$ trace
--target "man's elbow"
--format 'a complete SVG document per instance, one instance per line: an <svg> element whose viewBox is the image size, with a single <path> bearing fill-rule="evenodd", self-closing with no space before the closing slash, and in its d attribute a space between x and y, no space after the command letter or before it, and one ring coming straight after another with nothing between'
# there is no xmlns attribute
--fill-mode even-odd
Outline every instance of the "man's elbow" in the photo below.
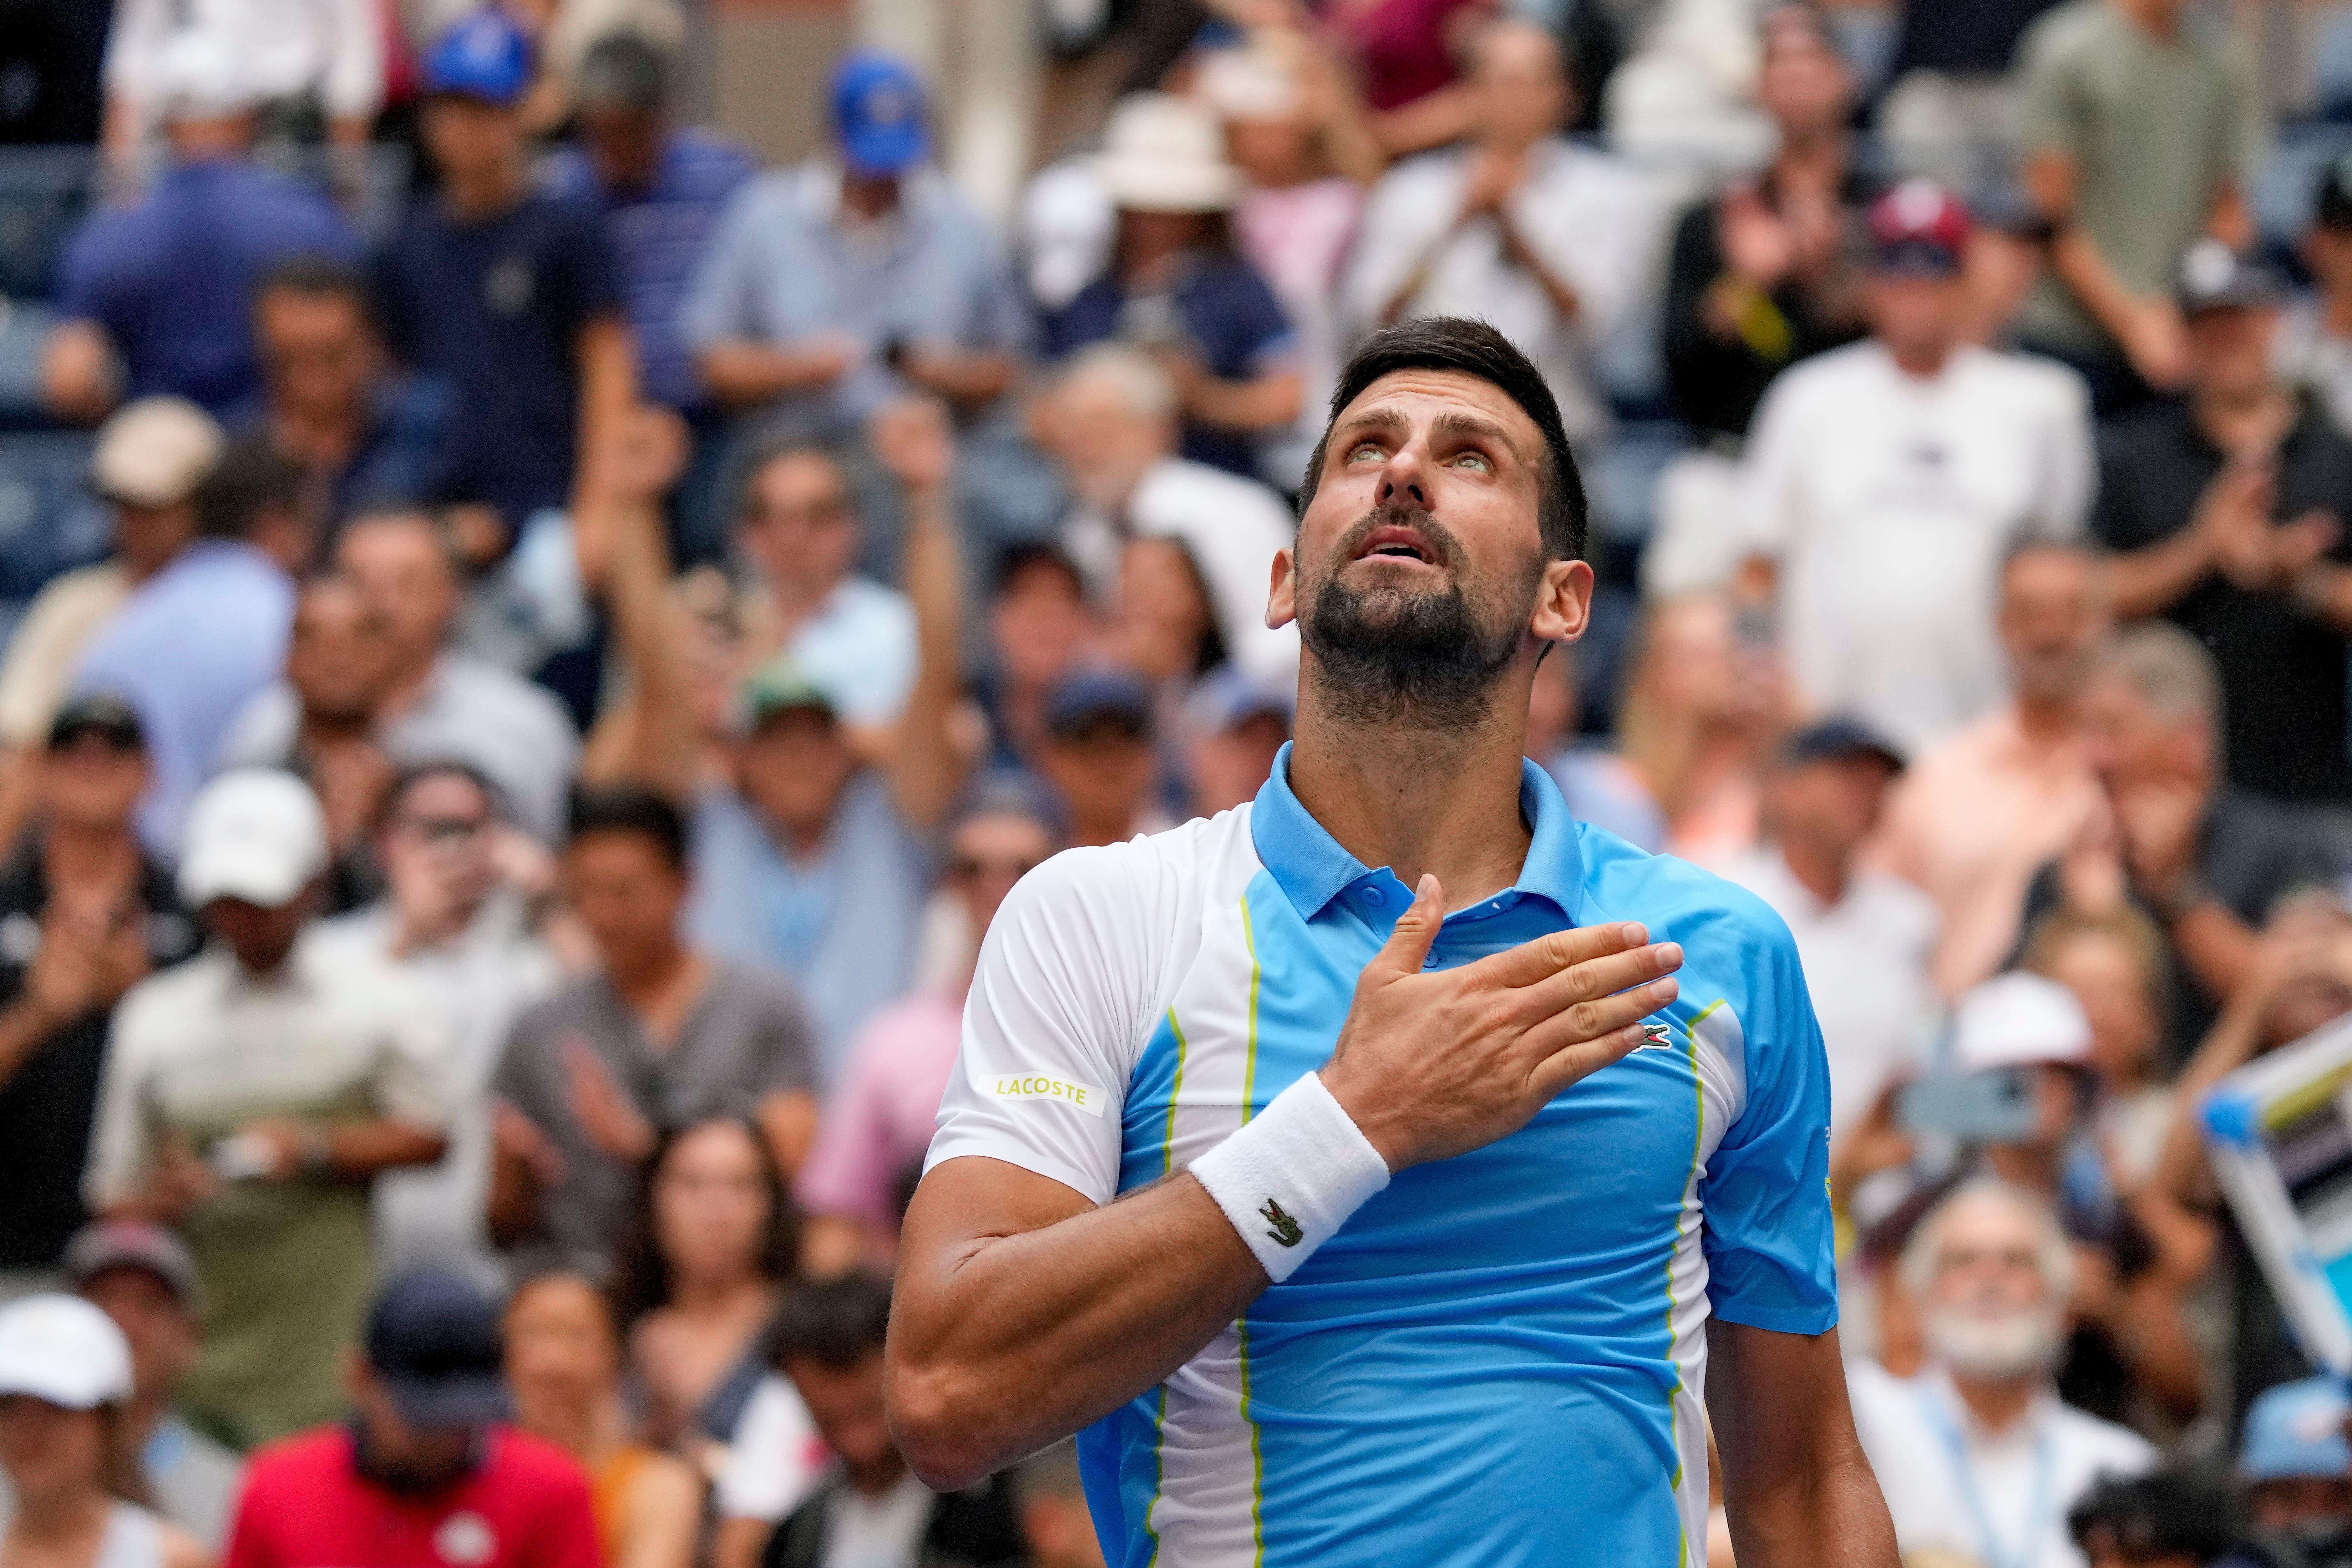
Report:
<svg viewBox="0 0 2352 1568"><path fill-rule="evenodd" d="M999 1468L1002 1457L994 1452L984 1405L971 1384L950 1368L915 1366L894 1348L886 1362L886 1406L889 1426L903 1458L926 1486L943 1494L973 1486Z"/></svg>

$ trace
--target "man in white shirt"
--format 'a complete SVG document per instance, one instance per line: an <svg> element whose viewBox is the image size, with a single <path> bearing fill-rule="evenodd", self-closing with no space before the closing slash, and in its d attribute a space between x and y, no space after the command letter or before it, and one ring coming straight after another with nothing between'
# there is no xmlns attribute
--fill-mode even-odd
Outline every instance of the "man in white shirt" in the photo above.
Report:
<svg viewBox="0 0 2352 1568"><path fill-rule="evenodd" d="M1914 1378L1897 1378L1864 1361L1848 1368L1857 1432L1880 1482L1904 1553L1937 1550L2002 1568L2084 1568L2084 1560L2067 1534L2066 1511L2103 1476L2140 1474L2157 1466L2158 1452L2139 1436L2061 1403L2050 1380L2064 1342L2074 1266L2069 1241L2048 1206L2037 1195L1995 1178L1978 1178L1962 1185L1923 1216L1902 1256L1901 1278L1917 1305L1929 1365Z"/></svg>
<svg viewBox="0 0 2352 1568"><path fill-rule="evenodd" d="M1365 331L1412 316L1459 315L1486 319L1537 363L1557 399L1570 439L1580 442L1605 433L1610 418L1595 383L1591 358L1637 305L1662 265L1667 213L1658 196L1632 167L1557 136L1573 107L1574 93L1553 36L1530 22L1501 19L1477 33L1465 80L1472 102L1473 132L1469 143L1404 162L1383 177L1366 211L1353 266L1342 287L1344 310Z"/></svg>
<svg viewBox="0 0 2352 1568"><path fill-rule="evenodd" d="M384 92L383 30L375 6L362 0L124 0L113 11L103 67L107 100L105 143L118 157L134 153L162 118L171 69L167 58L188 34L205 35L208 47L235 66L255 101L295 114L315 104L335 145L356 149L365 144Z"/></svg>
<svg viewBox="0 0 2352 1568"><path fill-rule="evenodd" d="M1888 1081L1922 1066L1937 1010L1927 967L1938 921L1927 895L1907 882L1859 864L1860 853L1880 821L1889 791L1904 764L1897 752L1861 724L1832 720L1791 736L1765 789L1763 816L1769 841L1746 853L1725 873L1770 904L1790 928L1828 1053L1832 1138L1869 1108Z"/></svg>
<svg viewBox="0 0 2352 1568"><path fill-rule="evenodd" d="M1812 712L1857 715L1914 752L2000 700L2006 683L1994 630L1997 574L2008 550L2025 538L2074 538L2082 531L2095 481L2088 396L2079 375L2052 363L1981 348L1961 340L1967 294L1959 272L1969 221L1958 202L1930 181L1910 180L1883 197L1869 213L1876 260L1869 289L1874 336L1796 365L1776 381L1760 406L1746 458L1750 586L1777 593L1781 640L1799 700Z"/></svg>

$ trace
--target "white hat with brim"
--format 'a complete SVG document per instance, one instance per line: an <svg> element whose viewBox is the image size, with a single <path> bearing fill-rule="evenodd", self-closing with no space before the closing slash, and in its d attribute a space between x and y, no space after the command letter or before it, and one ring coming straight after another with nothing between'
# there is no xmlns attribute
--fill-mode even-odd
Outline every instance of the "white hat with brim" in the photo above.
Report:
<svg viewBox="0 0 2352 1568"><path fill-rule="evenodd" d="M2086 1015L2073 992L2060 983L2021 970L1999 975L1966 992L1956 1004L1953 1051L1957 1068L1965 1072L2034 1065L2088 1065L2093 1035Z"/></svg>
<svg viewBox="0 0 2352 1568"><path fill-rule="evenodd" d="M0 1395L27 1395L65 1410L86 1411L127 1401L133 1391L130 1351L121 1330L100 1309L79 1297L52 1293L26 1297L0 1310Z"/></svg>
<svg viewBox="0 0 2352 1568"><path fill-rule="evenodd" d="M192 910L221 899L234 899L272 910L287 905L328 868L329 851L323 814L310 787L294 775L278 770L254 768L234 771L215 778L200 793L188 812L183 837L184 858L176 879L181 899Z"/></svg>
<svg viewBox="0 0 2352 1568"><path fill-rule="evenodd" d="M223 431L213 416L193 402L176 396L156 395L135 399L112 414L99 429L91 458L90 479L93 489L109 500L150 508L168 507L187 500L217 463L226 445Z"/></svg>
<svg viewBox="0 0 2352 1568"><path fill-rule="evenodd" d="M1223 130L1215 116L1200 106L1168 94L1148 92L1130 95L1115 106L1106 129L1103 150L1095 162L1096 172L1117 206L1136 211L1163 213L1203 213L1225 211L1234 205L1241 189L1240 173L1223 158Z"/></svg>

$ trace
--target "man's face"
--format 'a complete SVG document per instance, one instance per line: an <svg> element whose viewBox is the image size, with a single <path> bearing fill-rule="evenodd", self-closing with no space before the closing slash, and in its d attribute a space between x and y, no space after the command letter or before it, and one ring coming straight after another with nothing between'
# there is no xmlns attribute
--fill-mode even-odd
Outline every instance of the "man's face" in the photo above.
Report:
<svg viewBox="0 0 2352 1568"><path fill-rule="evenodd" d="M1035 561L1007 578L990 605L992 646L1004 678L1016 689L1034 691L1055 684L1074 668L1096 629L1076 576L1056 562Z"/></svg>
<svg viewBox="0 0 2352 1568"><path fill-rule="evenodd" d="M524 137L519 113L511 108L462 96L444 95L426 99L422 118L424 140L434 163L446 178L455 181L485 180L518 166Z"/></svg>
<svg viewBox="0 0 2352 1568"><path fill-rule="evenodd" d="M1035 405L1034 419L1037 441L1066 470L1071 488L1083 502L1112 510L1125 504L1128 491L1150 467L1176 451L1179 432L1174 418L1140 412L1126 389L1113 375L1077 372L1050 390Z"/></svg>
<svg viewBox="0 0 2352 1568"><path fill-rule="evenodd" d="M2271 386L2274 376L2272 355L2279 318L2274 309L2250 307L2221 307L2198 311L2186 321L2190 386L2196 395L2223 398L2246 398L2258 395Z"/></svg>
<svg viewBox="0 0 2352 1568"><path fill-rule="evenodd" d="M47 751L39 772L40 797L45 816L50 822L85 828L121 827L127 824L150 779L144 750L136 746L121 747L98 731L84 731L63 746Z"/></svg>
<svg viewBox="0 0 2352 1568"><path fill-rule="evenodd" d="M582 109L577 121L579 138L590 163L605 187L624 193L637 193L650 186L659 166L664 142L662 116L653 112L606 106L591 106Z"/></svg>
<svg viewBox="0 0 2352 1568"><path fill-rule="evenodd" d="M380 363L377 344L356 301L345 294L280 289L265 291L256 308L257 347L264 367L270 400L275 408L342 418L357 418Z"/></svg>
<svg viewBox="0 0 2352 1568"><path fill-rule="evenodd" d="M1097 720L1050 739L1039 757L1039 769L1063 796L1074 816L1082 824L1131 824L1139 817L1157 776L1158 760L1150 737L1122 720Z"/></svg>
<svg viewBox="0 0 2352 1568"><path fill-rule="evenodd" d="M2254 1528L2268 1532L2303 1531L2352 1526L2352 1477L2288 1477L2252 1483L2248 1491L2249 1511Z"/></svg>
<svg viewBox="0 0 2352 1568"><path fill-rule="evenodd" d="M199 911L204 925L231 949L246 970L256 974L268 974L286 960L310 912L311 900L308 889L287 904L274 909L233 897L212 900Z"/></svg>
<svg viewBox="0 0 2352 1568"><path fill-rule="evenodd" d="M1481 142L1509 148L1523 147L1558 130L1567 118L1572 93L1555 43L1542 29L1528 24L1494 23L1481 30L1474 46L1468 80L1474 128Z"/></svg>
<svg viewBox="0 0 2352 1568"><path fill-rule="evenodd" d="M2010 561L2001 577L1998 628L2020 699L2053 703L2072 700L2080 690L2086 672L2088 656L2106 629L2108 620L2095 563L2083 551L2039 549L2021 552Z"/></svg>
<svg viewBox="0 0 2352 1568"><path fill-rule="evenodd" d="M739 783L744 796L772 823L791 833L813 837L824 832L859 762L838 720L820 710L795 708L768 717L738 747Z"/></svg>
<svg viewBox="0 0 2352 1568"><path fill-rule="evenodd" d="M1867 307L1874 329L1891 352L1903 358L1939 359L1958 342L1968 303L1967 283L1959 277L1920 276L1884 272L1872 275L1867 288Z"/></svg>
<svg viewBox="0 0 2352 1568"><path fill-rule="evenodd" d="M1844 62L1810 25L1779 25L1766 37L1756 92L1759 105L1780 128L1784 141L1801 141L1843 128L1850 112L1853 83Z"/></svg>
<svg viewBox="0 0 2352 1568"><path fill-rule="evenodd" d="M1267 779L1281 746L1292 738L1286 716L1274 712L1252 713L1215 732L1201 738L1192 752L1192 808L1199 813L1211 816L1253 799Z"/></svg>
<svg viewBox="0 0 2352 1568"><path fill-rule="evenodd" d="M743 553L772 584L793 587L810 598L820 597L849 573L859 546L859 526L844 474L829 458L816 452L798 451L781 455L762 466L750 480L737 523L737 542Z"/></svg>
<svg viewBox="0 0 2352 1568"><path fill-rule="evenodd" d="M195 514L192 500L153 507L119 500L113 504L115 550L133 579L146 577L169 562L195 534Z"/></svg>
<svg viewBox="0 0 2352 1568"><path fill-rule="evenodd" d="M468 921L487 900L498 878L493 855L495 820L489 800L478 784L460 773L431 773L411 784L394 806L382 836L380 856L397 902L446 908Z"/></svg>
<svg viewBox="0 0 2352 1568"><path fill-rule="evenodd" d="M52 1493L79 1489L101 1477L105 1467L105 1418L97 1411L69 1411L27 1394L0 1394L0 1462L20 1492Z"/></svg>
<svg viewBox="0 0 2352 1568"><path fill-rule="evenodd" d="M2305 235L2301 248L2304 258L2324 289L2335 294L2352 289L2352 229L2316 225Z"/></svg>
<svg viewBox="0 0 2352 1568"><path fill-rule="evenodd" d="M394 1490L408 1493L428 1493L457 1479L470 1465L478 1435L474 1429L430 1430L411 1426L402 1416L389 1391L372 1372L362 1366L352 1374L352 1392L367 1437L367 1454L376 1473Z"/></svg>
<svg viewBox="0 0 2352 1568"><path fill-rule="evenodd" d="M2199 759L2210 759L2210 740L2205 724L2190 715L2168 720L2127 681L2111 672L2094 675L2085 685L2077 712L2088 762L2111 795L2134 786L2199 773Z"/></svg>
<svg viewBox="0 0 2352 1568"><path fill-rule="evenodd" d="M784 1366L824 1443L841 1460L852 1481L865 1489L888 1485L904 1466L886 1424L884 1395L883 1353L877 1349L852 1366L835 1369L806 1357L794 1357Z"/></svg>
<svg viewBox="0 0 2352 1568"><path fill-rule="evenodd" d="M1335 419L1296 545L1276 556L1268 624L1297 620L1316 685L1342 712L1370 721L1407 721L1429 728L1460 728L1486 712L1507 668L1538 638L1567 642L1581 633L1592 583L1589 566L1550 559L1538 523L1545 446L1535 422L1499 387L1459 372L1409 370L1381 377Z"/></svg>
<svg viewBox="0 0 2352 1568"><path fill-rule="evenodd" d="M1770 782L1769 813L1776 831L1785 840L1801 841L1832 857L1842 865L1851 859L1878 824L1895 774L1885 760L1870 754L1822 758L1782 769Z"/></svg>
<svg viewBox="0 0 2352 1568"><path fill-rule="evenodd" d="M306 584L297 606L287 658L287 676L310 716L331 722L361 723L370 719L383 697L393 671L393 647L383 613L348 578L330 578Z"/></svg>
<svg viewBox="0 0 2352 1568"><path fill-rule="evenodd" d="M384 629L402 661L426 659L438 650L457 609L458 587L455 573L431 520L416 515L364 521L345 531L338 549L338 563Z"/></svg>
<svg viewBox="0 0 2352 1568"><path fill-rule="evenodd" d="M570 901L590 931L605 963L625 964L636 956L662 950L674 942L678 912L687 889L684 874L669 866L655 844L641 834L623 831L592 832L574 838L563 853L564 883Z"/></svg>
<svg viewBox="0 0 2352 1568"><path fill-rule="evenodd" d="M950 885L964 909L975 939L985 932L1003 901L1017 880L1055 852L1052 838L1044 826L1034 818L1006 811L972 816L959 824L950 840L948 866Z"/></svg>
<svg viewBox="0 0 2352 1568"><path fill-rule="evenodd" d="M202 1338L194 1318L168 1284L148 1268L131 1264L104 1268L83 1284L79 1293L108 1314L122 1332L131 1353L134 1386L142 1396L166 1396L194 1363Z"/></svg>
<svg viewBox="0 0 2352 1568"><path fill-rule="evenodd" d="M2013 1203L1988 1194L1958 1199L1942 1218L1927 1300L1920 1302L1922 1325L1932 1351L1958 1371L1987 1376L2014 1376L2046 1365L2063 1329L2063 1302L2053 1300L2042 1268L2040 1228Z"/></svg>

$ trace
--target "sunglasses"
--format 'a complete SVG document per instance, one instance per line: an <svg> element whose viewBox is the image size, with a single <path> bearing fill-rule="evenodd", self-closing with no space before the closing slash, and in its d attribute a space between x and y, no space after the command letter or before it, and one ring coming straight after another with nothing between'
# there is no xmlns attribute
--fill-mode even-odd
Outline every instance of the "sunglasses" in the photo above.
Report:
<svg viewBox="0 0 2352 1568"><path fill-rule="evenodd" d="M447 816L410 817L402 824L403 828L433 847L445 847L467 842L486 830L489 825L487 818Z"/></svg>

